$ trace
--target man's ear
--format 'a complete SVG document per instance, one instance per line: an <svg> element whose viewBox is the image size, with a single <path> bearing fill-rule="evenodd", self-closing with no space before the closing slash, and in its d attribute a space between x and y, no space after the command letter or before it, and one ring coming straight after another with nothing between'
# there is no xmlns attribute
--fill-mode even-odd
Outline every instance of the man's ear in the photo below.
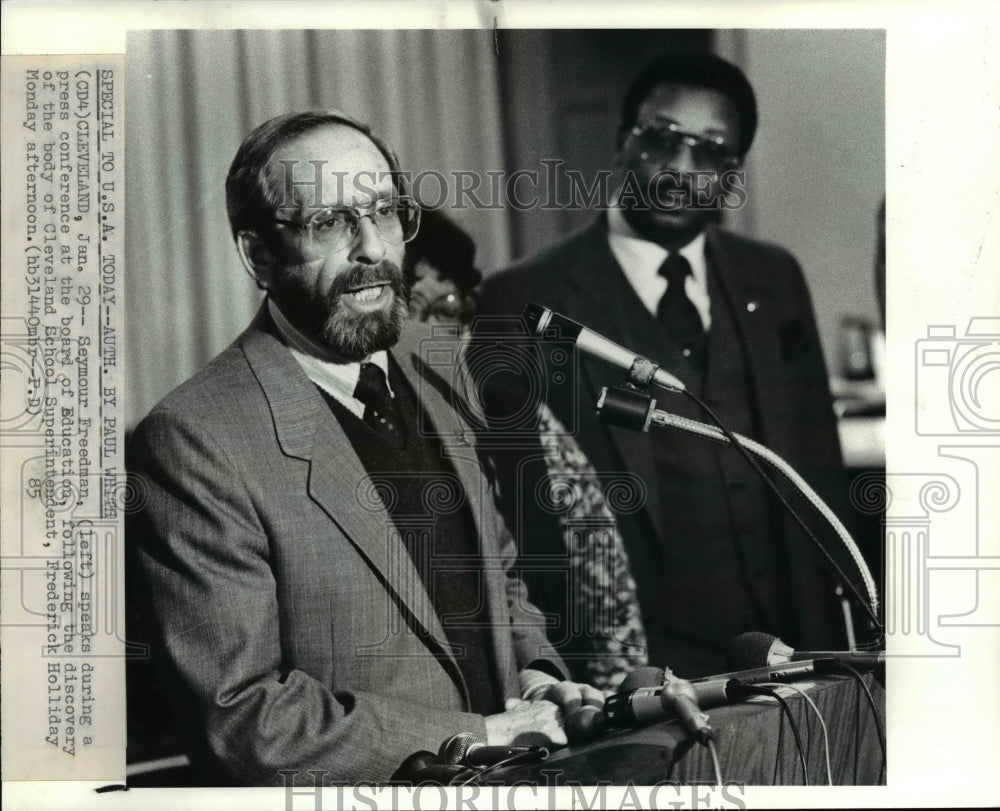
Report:
<svg viewBox="0 0 1000 811"><path fill-rule="evenodd" d="M255 231L239 231L236 236L236 245L241 261L249 275L253 278L260 289L270 291L274 285L276 271L279 266L278 262L272 251Z"/></svg>

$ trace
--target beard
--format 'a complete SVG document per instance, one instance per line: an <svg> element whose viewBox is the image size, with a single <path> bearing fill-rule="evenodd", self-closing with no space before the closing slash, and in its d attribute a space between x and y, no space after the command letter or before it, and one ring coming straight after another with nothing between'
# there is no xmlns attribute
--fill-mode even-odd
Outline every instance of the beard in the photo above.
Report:
<svg viewBox="0 0 1000 811"><path fill-rule="evenodd" d="M719 212L710 208L697 205L697 191L691 179L682 173L662 170L650 176L630 171L620 201L624 218L637 233L645 239L673 249L688 243L711 222L717 220Z"/></svg>
<svg viewBox="0 0 1000 811"><path fill-rule="evenodd" d="M375 265L356 265L336 278L327 291L321 294L299 288L283 291L277 303L303 334L321 347L348 361L361 361L377 351L390 349L399 340L403 322L408 316L408 288L402 272L394 262L385 260ZM379 283L387 285L393 294L390 306L368 313L351 311L340 299L350 290Z"/></svg>

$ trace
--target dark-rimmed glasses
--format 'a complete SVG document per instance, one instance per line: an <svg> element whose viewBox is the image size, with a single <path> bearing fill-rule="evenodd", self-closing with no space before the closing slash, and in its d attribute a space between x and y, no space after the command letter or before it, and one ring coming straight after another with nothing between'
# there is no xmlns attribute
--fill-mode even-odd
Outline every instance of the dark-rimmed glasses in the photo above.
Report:
<svg viewBox="0 0 1000 811"><path fill-rule="evenodd" d="M303 233L310 245L318 246L328 250L336 249L352 242L359 232L361 219L367 216L377 228L383 240L392 244L400 244L408 242L414 238L419 228L421 208L416 201L408 197L392 197L377 200L372 206L362 208L354 206L336 206L322 209L302 222L274 217L272 222L296 229Z"/></svg>

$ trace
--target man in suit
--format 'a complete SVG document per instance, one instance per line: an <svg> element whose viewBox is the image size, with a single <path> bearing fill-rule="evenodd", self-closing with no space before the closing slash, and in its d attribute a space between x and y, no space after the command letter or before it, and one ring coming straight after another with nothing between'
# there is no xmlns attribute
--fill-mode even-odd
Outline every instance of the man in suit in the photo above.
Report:
<svg viewBox="0 0 1000 811"><path fill-rule="evenodd" d="M740 70L711 54L668 54L647 66L628 89L617 138L618 192L608 210L586 229L512 268L487 278L479 293L481 321L487 331L499 329L497 315L517 316L529 301L544 305L655 361L686 383L735 431L760 440L790 462L830 501L840 498L841 457L825 367L808 291L798 264L786 250L718 228L719 208L740 204L744 193L737 173L756 133L757 109L753 91ZM616 517L631 580L616 579L617 603L634 600L641 614L647 660L689 677L725 670L730 639L745 630L768 630L804 648L842 647L846 641L832 582L809 541L781 513L744 461L734 451L676 431L644 434L602 424L593 415L600 388L622 382L609 366L581 357L574 370L558 352L542 351L544 370L530 391L546 393L550 410L601 478L627 472L638 507L619 510ZM595 580L594 572L552 573L551 558L566 553L550 507L534 503L538 476L547 475L539 452L498 452L506 492L521 496L512 513L525 561L546 560L545 571L524 574L535 603L561 620L550 634L575 672L599 647L573 619L592 609L574 605L583 591L573 580ZM512 376L488 362L489 340L476 349L483 398L495 426L516 424L516 415L529 414ZM659 407L695 419L706 419L689 401L656 393Z"/></svg>
<svg viewBox="0 0 1000 811"><path fill-rule="evenodd" d="M334 111L287 114L264 123L246 138L233 161L226 184L230 222L242 263L268 296L255 320L230 347L158 405L137 428L130 448L130 465L146 495L128 530L133 591L145 596L171 680L194 733L193 759L222 769L214 778L258 785L282 784L293 771L318 770L323 781L384 781L414 751L432 750L452 735L468 731L495 745L526 739L565 744L560 718L583 702L602 704L599 691L564 680L565 668L547 640L516 576L512 540L494 506L493 495L446 369L422 357L421 331L406 320L407 292L401 269L405 243L417 232L420 210L406 194L396 157L365 126Z"/></svg>

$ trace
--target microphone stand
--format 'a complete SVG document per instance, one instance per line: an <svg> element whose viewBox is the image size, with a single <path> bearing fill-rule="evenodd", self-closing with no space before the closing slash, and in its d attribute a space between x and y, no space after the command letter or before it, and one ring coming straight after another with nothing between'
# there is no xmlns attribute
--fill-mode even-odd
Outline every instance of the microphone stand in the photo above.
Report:
<svg viewBox="0 0 1000 811"><path fill-rule="evenodd" d="M674 428L725 444L736 443L745 455L752 454L762 459L783 476L820 514L843 542L862 578L868 595L868 603L864 601L852 582L845 577L829 553L780 494L770 480L749 455L748 460L765 482L774 490L797 523L815 543L873 619L876 628L880 628L878 617L878 594L874 579L856 543L842 523L828 506L793 468L777 454L750 438L724 430L718 427L669 413L656 407L656 401L647 393L634 385L631 372L626 386L603 387L597 403L598 416L605 422L637 431L648 432L654 427L658 429ZM704 408L709 409L699 399L684 391ZM648 383L650 376L642 375L638 382ZM853 631L848 622L849 639Z"/></svg>

